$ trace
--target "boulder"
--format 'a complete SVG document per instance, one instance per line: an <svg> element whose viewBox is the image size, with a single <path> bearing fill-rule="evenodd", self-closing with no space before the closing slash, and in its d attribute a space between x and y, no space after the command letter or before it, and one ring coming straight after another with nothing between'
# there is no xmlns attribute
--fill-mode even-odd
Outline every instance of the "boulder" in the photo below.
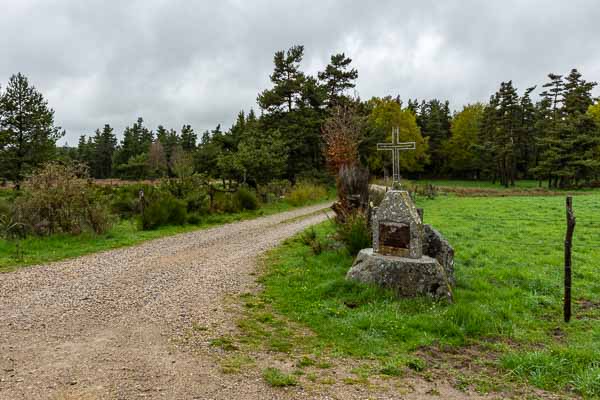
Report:
<svg viewBox="0 0 600 400"><path fill-rule="evenodd" d="M374 284L386 289L392 289L398 297L411 297L427 295L435 298L452 300L451 282L444 267L434 258L425 255L417 259L376 254L371 247L360 251L352 267L347 274L347 279L353 280L368 284Z"/></svg>
<svg viewBox="0 0 600 400"><path fill-rule="evenodd" d="M423 231L424 235L423 244L423 254L436 259L444 269L449 280L452 286L455 286L454 271L454 249L439 231L435 230L432 226L425 224Z"/></svg>

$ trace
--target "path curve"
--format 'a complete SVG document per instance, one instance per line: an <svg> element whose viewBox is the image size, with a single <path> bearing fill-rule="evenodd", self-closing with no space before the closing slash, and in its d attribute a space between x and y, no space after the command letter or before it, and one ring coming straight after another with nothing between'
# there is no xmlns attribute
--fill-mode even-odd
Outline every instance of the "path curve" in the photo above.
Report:
<svg viewBox="0 0 600 400"><path fill-rule="evenodd" d="M255 257L308 226L325 220L325 205L321 204L274 215L150 241L137 246L98 253L66 261L31 267L0 275L0 399L130 399L135 398L170 399L249 398L273 398L261 381L247 382L242 388L220 373L213 359L178 350L177 340L193 326L228 327L232 316L225 311L224 302L227 296L245 291L254 286Z"/></svg>

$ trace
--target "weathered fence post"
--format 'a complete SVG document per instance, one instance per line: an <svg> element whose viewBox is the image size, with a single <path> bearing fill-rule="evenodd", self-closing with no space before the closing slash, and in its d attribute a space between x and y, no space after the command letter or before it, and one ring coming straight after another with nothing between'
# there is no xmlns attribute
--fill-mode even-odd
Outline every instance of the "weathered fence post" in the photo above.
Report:
<svg viewBox="0 0 600 400"><path fill-rule="evenodd" d="M142 221L144 221L145 203L145 198L144 191L142 188L139 192L139 197L140 209L141 213Z"/></svg>
<svg viewBox="0 0 600 400"><path fill-rule="evenodd" d="M572 275L572 264L571 260L572 240L574 230L576 222L576 219L573 212L572 203L572 197L569 195L566 199L566 208L567 226L564 251L564 321L569 322L571 318L571 297Z"/></svg>

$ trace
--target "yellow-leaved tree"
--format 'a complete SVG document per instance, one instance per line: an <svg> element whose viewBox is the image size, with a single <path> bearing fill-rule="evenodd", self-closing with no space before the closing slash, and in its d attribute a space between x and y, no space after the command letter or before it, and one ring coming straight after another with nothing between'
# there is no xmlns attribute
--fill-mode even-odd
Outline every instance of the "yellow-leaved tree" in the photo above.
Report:
<svg viewBox="0 0 600 400"><path fill-rule="evenodd" d="M483 114L484 106L480 103L473 104L464 106L462 111L458 112L453 118L451 124L451 137L444 145L444 150L448 164L449 169L458 175L462 175L463 177L474 178L478 177L481 167L479 158L477 152L479 133Z"/></svg>
<svg viewBox="0 0 600 400"><path fill-rule="evenodd" d="M589 115L593 118L597 126L600 127L600 101L598 101L594 104L589 106L587 113Z"/></svg>
<svg viewBox="0 0 600 400"><path fill-rule="evenodd" d="M401 173L406 172L417 172L422 171L424 167L429 162L428 147L428 140L422 136L419 126L417 125L415 113L408 109L403 109L400 103L388 96L389 97L379 98L375 97L369 100L368 105L372 110L369 116L368 121L372 131L379 137L383 138L387 142L392 142L392 129L398 126L400 133L400 142L416 142L416 150L401 151L399 164ZM392 158L390 152L384 151L374 151L368 156L369 169L373 172L380 171L384 165L391 172L391 162Z"/></svg>

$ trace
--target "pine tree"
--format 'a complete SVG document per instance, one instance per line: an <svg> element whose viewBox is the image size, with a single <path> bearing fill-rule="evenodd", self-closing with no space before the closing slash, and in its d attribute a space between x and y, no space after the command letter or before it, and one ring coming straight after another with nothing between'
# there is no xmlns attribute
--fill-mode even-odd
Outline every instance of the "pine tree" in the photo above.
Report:
<svg viewBox="0 0 600 400"><path fill-rule="evenodd" d="M194 131L190 124L186 125L183 125L181 131L180 139L180 143L184 151L192 151L196 149L197 139L197 135Z"/></svg>
<svg viewBox="0 0 600 400"><path fill-rule="evenodd" d="M345 95L348 90L355 88L355 82L358 77L358 71L355 69L350 67L352 60L343 53L339 53L331 56L330 62L326 67L324 71L318 73L318 78L321 82L325 90L327 97L327 102L328 106L331 107L347 99Z"/></svg>
<svg viewBox="0 0 600 400"><path fill-rule="evenodd" d="M575 68L564 80L561 75L549 74L550 81L543 86L550 89L543 92L540 104L540 116L538 125L542 135L539 142L542 150L541 160L535 171L539 179L548 179L549 187L566 187L577 183L582 179L588 181L600 172L600 161L598 150L600 143L600 137L597 125L587 111L593 103L591 92L596 83L583 81L581 74Z"/></svg>
<svg viewBox="0 0 600 400"><path fill-rule="evenodd" d="M280 51L275 54L274 63L274 71L271 78L274 88L263 91L258 97L258 104L264 112L260 119L260 128L264 131L278 131L283 139L288 150L286 178L293 181L299 175L316 175L321 173L324 162L320 129L322 123L326 115L324 109L324 103L326 96L325 90L314 77L306 76L300 69L300 65L303 55L304 46L294 46L286 52Z"/></svg>
<svg viewBox="0 0 600 400"><path fill-rule="evenodd" d="M501 183L506 187L515 185L517 169L517 157L518 153L517 144L517 138L520 128L519 120L520 116L519 96L511 81L501 83L499 94L499 130L494 142L496 148L497 160Z"/></svg>
<svg viewBox="0 0 600 400"><path fill-rule="evenodd" d="M93 142L88 139L86 135L80 135L77 148L77 160L86 164L89 166L91 163L93 155Z"/></svg>
<svg viewBox="0 0 600 400"><path fill-rule="evenodd" d="M537 110L531 99L531 94L536 88L535 86L526 89L523 95L520 99L520 128L518 132L517 139L518 156L517 157L517 169L522 172L523 176L529 178L529 168L537 166L538 150L537 152L538 130L536 129L537 115Z"/></svg>
<svg viewBox="0 0 600 400"><path fill-rule="evenodd" d="M218 165L219 158L223 152L222 144L223 142L222 138L223 134L219 124L218 126L210 132L206 131L203 133L200 145L195 153L194 161L195 163L195 170L214 178L219 178L220 171Z"/></svg>
<svg viewBox="0 0 600 400"><path fill-rule="evenodd" d="M484 107L478 141L475 149L482 166L481 173L485 176L491 177L493 184L498 180L497 156L495 153L496 149L494 143L499 128L498 119L499 119L498 110L499 101L497 92L490 97L488 104Z"/></svg>
<svg viewBox="0 0 600 400"><path fill-rule="evenodd" d="M261 109L271 112L287 110L290 113L298 100L299 100L305 78L304 73L300 71L300 63L303 57L304 46L296 45L286 51L276 51L274 58L274 72L269 76L274 87L260 93L257 100Z"/></svg>
<svg viewBox="0 0 600 400"><path fill-rule="evenodd" d="M94 153L91 164L91 173L95 178L104 179L112 176L112 161L117 145L117 139L113 132L113 128L109 124L105 124L102 130L97 129L93 140L94 148Z"/></svg>
<svg viewBox="0 0 600 400"><path fill-rule="evenodd" d="M419 107L416 100L408 102L408 109L415 110L415 114L417 122L421 130L423 137L427 137L429 142L430 159L430 163L427 170L436 175L441 174L444 169L447 162L445 153L443 147L450 137L450 124L451 118L448 100L444 102L434 99L426 102L424 100Z"/></svg>
<svg viewBox="0 0 600 400"><path fill-rule="evenodd" d="M53 157L57 140L65 134L59 128L54 126L54 111L48 107L47 102L42 95L34 86L30 85L28 79L20 73L11 77L4 93L0 94L0 148L0 177L14 181L18 190L20 182L27 173Z"/></svg>
<svg viewBox="0 0 600 400"><path fill-rule="evenodd" d="M140 117L131 127L126 127L122 139L120 148L115 156L114 162L116 166L127 164L132 157L137 157L137 160L141 162L140 155L148 153L150 146L154 140L154 135L152 131L146 128L143 124L143 118Z"/></svg>

